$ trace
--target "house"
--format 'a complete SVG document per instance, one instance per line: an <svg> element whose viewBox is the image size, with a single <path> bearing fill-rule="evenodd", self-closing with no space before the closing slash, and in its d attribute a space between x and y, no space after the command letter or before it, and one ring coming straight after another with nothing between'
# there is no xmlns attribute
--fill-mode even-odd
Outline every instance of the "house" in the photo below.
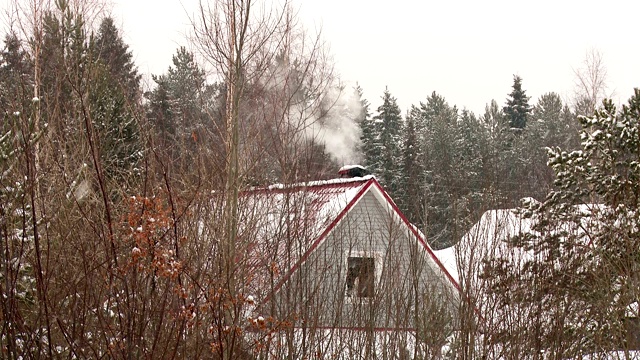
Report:
<svg viewBox="0 0 640 360"><path fill-rule="evenodd" d="M626 301L619 295L632 277L622 272L605 279L589 277L589 270L581 274L584 265L593 269L602 266L601 249L594 239L596 234L611 231L612 226L603 219L611 219L612 209L598 204L568 205L563 221L546 221L538 215L524 216L523 209L498 209L485 212L480 219L453 248L445 250L456 254L457 262L443 262L444 267L460 267L449 272L461 274L459 280L468 298L476 299L475 305L483 321L479 336L483 342L478 348L479 356L489 358L535 358L538 354L531 355L530 349L536 346L550 358L574 357L595 358L610 359L625 358L629 353L610 350L640 350L640 337L637 301ZM622 326L608 328L607 336L599 338L596 347L590 340L588 331L573 339L570 334L587 329L598 329L601 320L590 317L589 306L594 306L598 315L604 314L602 301L610 301L609 307L627 309L621 313L611 312L609 319L620 319ZM543 247L532 241L542 234L554 239L555 247ZM591 282L576 291L571 280L586 276ZM595 289L603 296L596 304L590 304L589 289ZM513 247L515 238L531 241ZM564 344L556 339L566 335ZM621 218L617 217L613 223L616 227ZM543 290L527 292L536 287ZM599 351L595 356L588 353Z"/></svg>
<svg viewBox="0 0 640 360"><path fill-rule="evenodd" d="M242 226L239 237L244 239L252 264L251 279L247 283L248 291L258 300L252 316L276 330L267 345L270 358L302 358L312 353L316 356L344 358L376 358L383 350L389 359L439 356L454 326L460 287L417 229L411 225L374 176L357 176L330 180L252 189L241 194L239 220Z"/></svg>

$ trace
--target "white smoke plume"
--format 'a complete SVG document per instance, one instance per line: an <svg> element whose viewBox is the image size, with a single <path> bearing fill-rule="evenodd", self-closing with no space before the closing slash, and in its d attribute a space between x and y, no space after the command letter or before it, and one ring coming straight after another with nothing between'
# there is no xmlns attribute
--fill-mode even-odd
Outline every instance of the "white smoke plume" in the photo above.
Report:
<svg viewBox="0 0 640 360"><path fill-rule="evenodd" d="M345 164L358 163L362 160L358 149L360 142L361 131L359 123L364 110L357 92L352 88L344 88L330 87L323 98L321 112L316 112L318 116L311 116L308 120L308 125L305 133L306 137L324 145L325 149L338 164Z"/></svg>
<svg viewBox="0 0 640 360"><path fill-rule="evenodd" d="M263 81L267 93L278 94L270 100L278 102L284 111L288 129L283 131L293 131L297 140L306 142L310 141L324 145L326 152L339 164L358 163L362 157L358 150L361 136L360 121L364 111L358 93L354 87L339 85L332 76L329 69L322 66L311 66L302 72L289 61L282 60L267 72Z"/></svg>

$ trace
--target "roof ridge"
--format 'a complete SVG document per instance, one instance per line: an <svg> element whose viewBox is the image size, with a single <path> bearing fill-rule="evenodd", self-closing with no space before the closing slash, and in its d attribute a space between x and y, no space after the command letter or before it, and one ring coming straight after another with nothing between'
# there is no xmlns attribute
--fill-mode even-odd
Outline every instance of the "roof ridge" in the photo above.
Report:
<svg viewBox="0 0 640 360"><path fill-rule="evenodd" d="M284 190L300 188L316 187L321 186L337 185L353 183L363 183L375 178L376 177L372 175L368 175L363 177L345 178L337 178L326 180L315 180L313 181L285 184L280 183L267 186L252 187L247 190L247 192L260 191L265 191Z"/></svg>

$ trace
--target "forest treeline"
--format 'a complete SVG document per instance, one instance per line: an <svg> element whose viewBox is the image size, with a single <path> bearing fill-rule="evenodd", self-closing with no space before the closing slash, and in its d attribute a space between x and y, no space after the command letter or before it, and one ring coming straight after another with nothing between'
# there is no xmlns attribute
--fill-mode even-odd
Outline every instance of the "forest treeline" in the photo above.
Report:
<svg viewBox="0 0 640 360"><path fill-rule="evenodd" d="M517 206L521 198L530 197L542 200L552 186L554 176L547 164L546 147L574 148L578 145L577 115L589 113L600 98L578 98L564 101L558 93L548 92L534 102L527 96L520 77L514 76L511 93L505 85L505 102L490 100L483 115L450 104L436 91L403 113L389 90L382 95L382 104L375 111L362 96L362 88L345 88L333 83L307 85L318 74L306 74L302 64L289 60L284 52L271 58L268 83L257 80L245 86L242 105L247 109L241 131L246 167L242 183L250 186L333 178L339 167L350 161L359 161L375 174L410 220L419 226L436 249L453 245L486 208ZM46 124L46 136L60 147L68 146L83 128L71 111L88 111L106 180L113 181L120 187L136 182L149 156L153 157L168 175L183 177L178 183L188 190L190 181L208 181L213 188L224 183L226 152L224 131L226 89L223 82L209 76L192 52L185 47L178 48L166 73L153 75L151 89L144 89L131 52L111 18L104 18L97 30L89 33L81 18L68 12L61 12L58 17L48 14L43 23L42 64L35 64L27 42L12 32L6 35L2 57L3 106L5 118L37 116L37 132ZM282 100L260 103L268 90L282 96L282 89L273 89L279 80L290 96L309 98L288 105L296 114L296 120L284 119L277 108ZM37 90L39 96L34 97L34 66L40 66ZM74 71L88 78L60 79L57 74L69 74ZM89 93L78 110L72 98ZM299 146L290 147L287 141L295 137ZM74 177L81 178L82 169L75 169ZM341 137L338 145L326 138Z"/></svg>
<svg viewBox="0 0 640 360"><path fill-rule="evenodd" d="M583 115L599 118L616 117L613 105L598 113L604 87L599 57L587 62L586 73L577 73L584 85L571 100L550 91L534 101L526 95L525 80L517 76L505 83L505 100L491 100L482 115L448 104L445 97L435 92L403 112L388 89L382 95L382 105L373 110L359 88L342 87L319 36L311 36L297 26L294 12L287 7L272 12L250 8L250 2L218 1L200 8L200 17L193 20L193 51L179 46L166 73L153 75L151 87L144 87L132 53L114 22L91 2L58 0L51 4L37 1L16 9L16 23L5 36L0 59L0 177L2 325L1 358L16 359L27 353L34 358L149 358L168 357L233 359L261 353L273 333L291 325L291 319L270 319L270 329L246 343L244 309L254 302L243 293L248 277L242 258L248 242L247 231L239 235L238 192L253 186L333 178L344 162L358 160L373 172L410 220L422 230L434 249L454 245L486 209L516 207L525 196L543 201L560 182L549 162L549 149L579 149L581 126L591 126Z"/></svg>
<svg viewBox="0 0 640 360"><path fill-rule="evenodd" d="M518 207L522 198L532 197L542 201L553 186L554 174L548 166L547 147L575 148L579 145L577 115L589 111L584 107L576 106L563 100L556 92L545 93L534 103L526 94L520 77L514 76L512 90L506 93L504 105L492 99L482 114L478 115L454 105L449 105L443 96L435 92L417 105L412 105L403 118L395 99L387 89L382 97L382 104L372 116L367 113L362 122L362 150L366 165L377 175L408 218L422 229L434 248L453 246L486 209Z"/></svg>

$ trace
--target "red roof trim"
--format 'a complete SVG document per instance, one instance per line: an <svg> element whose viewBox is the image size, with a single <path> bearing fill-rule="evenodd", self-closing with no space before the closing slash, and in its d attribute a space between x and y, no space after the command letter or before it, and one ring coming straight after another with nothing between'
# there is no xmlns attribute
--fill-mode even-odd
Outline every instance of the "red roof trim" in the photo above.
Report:
<svg viewBox="0 0 640 360"><path fill-rule="evenodd" d="M316 330L332 330L343 331L347 330L352 331L362 331L385 332L402 332L415 333L417 328L408 328L400 327L396 328L392 327L362 327L330 326L319 326L309 327L299 326L295 326L291 329L296 330L301 330L305 329ZM248 331L257 332L255 328L250 328ZM283 329L280 331L285 331L289 329ZM278 332L278 330L275 331Z"/></svg>
<svg viewBox="0 0 640 360"><path fill-rule="evenodd" d="M414 332L417 330L414 328L407 328L401 327L397 328L389 327L353 327L337 326L333 327L329 326L318 326L310 327L294 326L294 329L309 329L332 330L346 330L363 331L386 332Z"/></svg>
<svg viewBox="0 0 640 360"><path fill-rule="evenodd" d="M390 197L387 193L378 182L374 180L376 186L393 209L411 231L418 240L447 277L451 283L455 286L458 291L462 291L460 286L458 283L451 275L433 252L433 251L430 247L426 242L426 241L400 210L395 203Z"/></svg>
<svg viewBox="0 0 640 360"><path fill-rule="evenodd" d="M366 192L374 182L377 183L376 179L372 178L368 180L362 188L351 201L336 217L330 224L313 243L312 245L301 257L276 285L274 288L262 303L266 303L282 286L299 267L307 260L310 255L320 244L326 237L337 225Z"/></svg>

